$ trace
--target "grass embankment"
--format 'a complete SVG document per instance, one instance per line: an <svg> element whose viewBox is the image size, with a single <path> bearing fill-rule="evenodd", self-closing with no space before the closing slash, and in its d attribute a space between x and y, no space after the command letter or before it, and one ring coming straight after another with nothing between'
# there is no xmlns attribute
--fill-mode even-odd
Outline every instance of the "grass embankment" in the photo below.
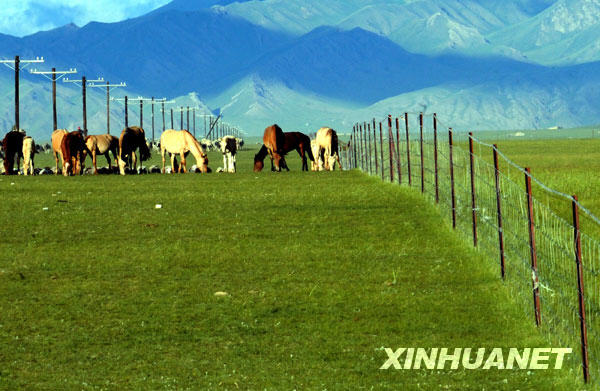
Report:
<svg viewBox="0 0 600 391"><path fill-rule="evenodd" d="M381 347L545 347L549 344L510 297L493 266L454 235L437 212L414 190L387 184L356 172L300 173L297 159L288 159L293 173L250 173L252 150L240 155L239 174L53 177L0 177L2 233L0 244L0 388L10 390L167 389L308 389L312 390L385 389L575 389L581 386L578 369L534 371L500 370L378 370L387 357ZM228 292L228 297L215 297L216 291Z"/></svg>

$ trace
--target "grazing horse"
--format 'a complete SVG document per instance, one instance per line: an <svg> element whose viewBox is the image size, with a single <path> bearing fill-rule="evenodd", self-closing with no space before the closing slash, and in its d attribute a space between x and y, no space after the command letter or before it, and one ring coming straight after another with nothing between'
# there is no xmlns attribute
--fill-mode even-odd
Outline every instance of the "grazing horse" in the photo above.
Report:
<svg viewBox="0 0 600 391"><path fill-rule="evenodd" d="M310 138L306 135L300 132L285 132L284 135L285 139L284 146L284 155L293 150L296 150L299 154L302 160L302 171L308 171L308 167L306 155L307 154L312 163L315 160L311 148L311 142Z"/></svg>
<svg viewBox="0 0 600 391"><path fill-rule="evenodd" d="M112 163L109 154L111 151L116 163L118 158L119 143L119 139L114 136L107 134L101 135L92 135L85 138L86 145L91 154L92 161L94 169L94 174L98 174L97 163L97 155L104 155L108 163L109 168L109 172L112 172Z"/></svg>
<svg viewBox="0 0 600 391"><path fill-rule="evenodd" d="M81 130L66 133L62 139L61 144L61 152L63 160L63 176L78 175L82 173L82 164L85 158L85 155L88 150L84 140L84 136Z"/></svg>
<svg viewBox="0 0 600 391"><path fill-rule="evenodd" d="M235 173L236 171L236 156L238 145L236 138L232 136L223 136L220 141L221 151L223 155L223 166L224 172Z"/></svg>
<svg viewBox="0 0 600 391"><path fill-rule="evenodd" d="M124 129L121 134L119 140L118 164L121 175L125 175L125 167L128 166L131 168L135 169L137 164L137 157L135 151L139 148L140 156L140 168L141 166L141 162L147 160L152 156L146 140L144 130L141 128L136 126L132 126ZM127 158L127 162L123 159Z"/></svg>
<svg viewBox="0 0 600 391"><path fill-rule="evenodd" d="M324 170L335 170L335 162L337 162L341 171L341 163L339 157L337 133L332 128L324 127L317 130L316 141L318 149L317 160L318 158L318 167L319 171Z"/></svg>
<svg viewBox="0 0 600 391"><path fill-rule="evenodd" d="M54 157L56 163L55 170L55 175L58 175L58 167L59 155L61 160L61 167L64 166L64 160L61 149L62 140L68 131L64 129L58 129L53 132L51 138L52 149Z"/></svg>
<svg viewBox="0 0 600 391"><path fill-rule="evenodd" d="M175 155L179 154L181 158L181 162L179 166L178 172L182 173L186 173L186 162L185 157L190 151L196 160L196 164L202 173L206 173L209 172L208 165L208 159L206 154L200 143L196 140L190 132L186 130L178 130L168 129L163 132L160 139L160 146L163 166L161 171L165 174L165 156L167 152L171 154L171 168L173 173L176 173L175 160Z"/></svg>
<svg viewBox="0 0 600 391"><path fill-rule="evenodd" d="M34 175L35 168L34 165L34 156L37 152L36 145L32 137L27 136L23 138L23 147L22 151L24 160L23 161L23 172L25 176L30 175L28 174Z"/></svg>
<svg viewBox="0 0 600 391"><path fill-rule="evenodd" d="M285 154L284 149L285 137L281 128L277 124L273 124L265 129L263 137L263 146L255 156L254 161L254 172L258 172L262 170L264 166L263 162L266 155L269 154L271 158L271 163L272 171L276 171L280 172L282 168L287 168L284 157Z"/></svg>
<svg viewBox="0 0 600 391"><path fill-rule="evenodd" d="M319 149L318 149L316 140L311 140L311 151L313 155L313 156L317 156L317 159L312 161L311 164L311 171L318 171L318 163Z"/></svg>
<svg viewBox="0 0 600 391"><path fill-rule="evenodd" d="M25 132L16 130L14 130L7 133L2 141L2 149L4 156L4 167L5 175L11 175L17 173L19 169L20 164L20 160L23 156L23 140L25 136ZM13 171L15 160L16 156L17 172Z"/></svg>

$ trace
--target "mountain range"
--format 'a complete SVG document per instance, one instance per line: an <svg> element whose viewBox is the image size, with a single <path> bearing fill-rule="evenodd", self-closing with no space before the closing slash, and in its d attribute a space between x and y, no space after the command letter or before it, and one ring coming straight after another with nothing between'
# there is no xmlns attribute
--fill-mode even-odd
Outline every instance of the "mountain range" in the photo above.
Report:
<svg viewBox="0 0 600 391"><path fill-rule="evenodd" d="M143 16L114 23L90 23L80 28L72 24L20 38L0 34L0 58L44 56L45 64L34 64L40 69L77 67L78 73L92 79L100 76L112 82L126 81L129 87L111 92L116 97L145 95L175 99L175 106L193 106L205 113L222 114L224 120L243 129L249 135L259 135L268 124L279 123L284 129L311 132L326 124L347 133L355 122L369 118L415 111L437 112L441 120L459 130L516 129L588 125L600 122L600 28L600 0L422 0L332 0L324 3L316 0L176 0ZM51 121L50 82L25 70L21 72L21 124L35 137L48 138ZM59 122L60 127L75 128L81 124L81 87L60 83L58 88ZM105 90L88 88L88 129L99 134L106 128ZM8 130L13 124L13 74L6 69L0 73L0 126ZM123 126L123 102L111 102L111 130ZM130 107L130 122L137 121L139 106Z"/></svg>

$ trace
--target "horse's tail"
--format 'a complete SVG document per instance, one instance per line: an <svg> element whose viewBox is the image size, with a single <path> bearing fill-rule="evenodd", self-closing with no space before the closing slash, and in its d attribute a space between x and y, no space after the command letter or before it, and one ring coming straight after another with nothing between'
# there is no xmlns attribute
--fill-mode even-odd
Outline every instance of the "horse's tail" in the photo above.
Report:
<svg viewBox="0 0 600 391"><path fill-rule="evenodd" d="M306 149L308 154L309 159L314 162L315 160L315 158L313 154L312 149L311 141L309 137L306 137L306 139L305 144L307 145Z"/></svg>
<svg viewBox="0 0 600 391"><path fill-rule="evenodd" d="M331 154L337 154L339 153L338 148L338 137L336 132L334 131L332 131L331 146Z"/></svg>

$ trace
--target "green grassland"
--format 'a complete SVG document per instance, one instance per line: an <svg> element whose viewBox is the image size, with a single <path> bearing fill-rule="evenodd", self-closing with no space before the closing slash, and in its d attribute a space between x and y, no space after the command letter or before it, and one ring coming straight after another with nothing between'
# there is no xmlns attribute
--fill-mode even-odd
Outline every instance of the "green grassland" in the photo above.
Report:
<svg viewBox="0 0 600 391"><path fill-rule="evenodd" d="M583 390L576 348L563 370L379 370L387 357L382 347L547 347L550 343L500 281L496 265L462 241L451 229L446 218L414 189L388 184L359 172L303 173L296 155L288 158L291 173L251 172L253 146L238 155L238 174L212 174L55 177L0 177L2 235L0 245L0 390L371 390L390 389ZM218 153L209 154L213 170L223 163ZM52 165L49 155L40 155L36 166ZM527 153L527 147L515 146L509 154ZM561 176L571 170L566 158ZM214 296L217 291L227 292L228 296Z"/></svg>

